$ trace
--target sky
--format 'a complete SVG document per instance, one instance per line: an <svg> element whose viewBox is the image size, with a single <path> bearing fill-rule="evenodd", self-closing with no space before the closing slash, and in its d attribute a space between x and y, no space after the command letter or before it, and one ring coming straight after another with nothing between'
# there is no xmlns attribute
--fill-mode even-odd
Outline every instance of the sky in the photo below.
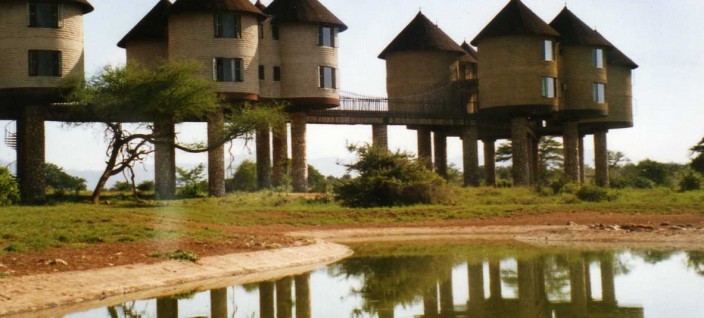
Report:
<svg viewBox="0 0 704 318"><path fill-rule="evenodd" d="M586 23L595 28L641 66L634 73L634 96L635 128L609 132L609 149L624 152L633 162L648 158L660 161L684 163L688 161L689 149L704 136L704 19L704 0L523 0L538 16L549 23L565 5ZM319 0L348 25L349 29L340 34L339 65L342 90L370 95L385 95L385 63L376 57L420 10L457 42L470 41L498 13L509 0ZM105 65L125 64L125 52L115 44L156 4L157 0L90 0L96 10L85 16L85 69L88 77ZM105 142L100 129L95 127L66 127L59 123L47 123L47 160L69 170L102 170L104 162ZM371 126L346 126L308 125L308 160L324 173L340 175L344 170L337 162L349 162L352 158L345 146L349 143L371 142ZM389 128L390 148L416 152L416 134L401 125ZM177 127L180 140L203 140L207 129L204 124L184 124ZM448 156L451 162L461 167L461 143L458 138L449 138L448 143ZM189 155L180 152L177 156L177 165L186 167L207 162L205 155ZM232 148L237 161L253 157L253 146L238 141ZM0 162L15 161L15 151L0 144ZM589 135L586 140L586 163L593 166L593 146ZM272 0L262 0L266 5ZM8 122L0 122L3 128Z"/></svg>

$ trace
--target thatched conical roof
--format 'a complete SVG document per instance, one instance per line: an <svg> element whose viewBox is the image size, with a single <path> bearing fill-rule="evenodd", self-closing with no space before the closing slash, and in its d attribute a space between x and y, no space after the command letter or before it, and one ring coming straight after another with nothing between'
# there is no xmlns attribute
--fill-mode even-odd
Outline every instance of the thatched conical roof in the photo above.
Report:
<svg viewBox="0 0 704 318"><path fill-rule="evenodd" d="M117 43L118 47L125 48L127 42L134 40L143 40L166 39L168 36L168 10L172 5L170 1L166 0L160 0L122 39Z"/></svg>
<svg viewBox="0 0 704 318"><path fill-rule="evenodd" d="M253 4L248 0L178 0L169 9L170 13L197 12L201 11L214 12L234 12L247 13L255 15L259 18L265 18L265 15Z"/></svg>
<svg viewBox="0 0 704 318"><path fill-rule="evenodd" d="M549 25L561 34L560 42L564 45L587 45L592 46L613 47L613 45L600 34L591 28L584 22L575 15L566 7L565 7Z"/></svg>
<svg viewBox="0 0 704 318"><path fill-rule="evenodd" d="M345 31L348 27L338 18L317 0L274 0L264 11L264 13L273 17L272 23L309 23L330 25L338 27L340 32Z"/></svg>
<svg viewBox="0 0 704 318"><path fill-rule="evenodd" d="M553 37L557 38L561 35L552 28L519 0L511 0L493 19L470 43L475 46L485 38L513 35L531 35Z"/></svg>
<svg viewBox="0 0 704 318"><path fill-rule="evenodd" d="M260 11L264 12L264 10L268 7L262 3L261 0L257 0L255 4L255 5Z"/></svg>
<svg viewBox="0 0 704 318"><path fill-rule="evenodd" d="M476 50L468 43L465 41L459 46L468 54L466 55L470 56L473 61L473 62L477 63L478 61L478 54Z"/></svg>
<svg viewBox="0 0 704 318"><path fill-rule="evenodd" d="M630 69L635 69L639 67L636 63L617 48L613 47L611 50L607 51L607 60L609 64L620 65L626 66L632 68Z"/></svg>
<svg viewBox="0 0 704 318"><path fill-rule="evenodd" d="M394 52L408 51L431 50L455 52L459 54L465 54L465 51L436 25L425 16L420 11L417 15L378 56L381 59L385 59L387 54Z"/></svg>
<svg viewBox="0 0 704 318"><path fill-rule="evenodd" d="M76 4L80 6L81 7L84 14L90 13L90 12L94 11L94 7L90 4L88 0L69 0L66 2L71 2ZM0 2L18 2L15 0L0 0Z"/></svg>

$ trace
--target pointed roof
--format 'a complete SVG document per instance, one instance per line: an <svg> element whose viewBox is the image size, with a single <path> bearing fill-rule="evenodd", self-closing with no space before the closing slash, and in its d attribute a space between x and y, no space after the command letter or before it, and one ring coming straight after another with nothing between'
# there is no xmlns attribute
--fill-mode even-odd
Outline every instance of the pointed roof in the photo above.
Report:
<svg viewBox="0 0 704 318"><path fill-rule="evenodd" d="M265 18L265 15L253 4L248 0L177 0L170 9L170 13L176 13L206 11L210 12L217 11L248 13L255 15L259 18Z"/></svg>
<svg viewBox="0 0 704 318"><path fill-rule="evenodd" d="M91 12L94 11L94 7L90 4L88 0L72 0L72 2L74 2L78 4L82 7L84 15Z"/></svg>
<svg viewBox="0 0 704 318"><path fill-rule="evenodd" d="M637 64L616 47L613 47L611 50L607 51L607 60L609 64L626 66L632 68L630 69L635 69L639 67Z"/></svg>
<svg viewBox="0 0 704 318"><path fill-rule="evenodd" d="M274 0L263 12L274 17L272 23L285 23L289 22L300 23L306 23L323 24L337 26L340 32L345 31L348 27L338 18L317 0Z"/></svg>
<svg viewBox="0 0 704 318"><path fill-rule="evenodd" d="M566 7L565 7L549 25L561 34L561 44L566 45L586 45L593 46L614 47L611 43L581 20Z"/></svg>
<svg viewBox="0 0 704 318"><path fill-rule="evenodd" d="M166 0L161 0L117 43L118 47L125 48L128 41L137 40L143 40L166 39L168 35L168 10L172 5L170 1Z"/></svg>
<svg viewBox="0 0 704 318"><path fill-rule="evenodd" d="M385 59L387 54L394 52L406 51L429 50L433 50L455 52L459 54L465 54L466 52L436 25L425 16L420 11L417 15L378 56L381 59Z"/></svg>
<svg viewBox="0 0 704 318"><path fill-rule="evenodd" d="M478 62L478 56L477 52L470 44L465 41L459 46L473 59L473 62Z"/></svg>
<svg viewBox="0 0 704 318"><path fill-rule="evenodd" d="M519 0L511 0L493 19L470 43L475 46L485 38L513 35L531 35L553 37L557 38L561 35L541 19Z"/></svg>
<svg viewBox="0 0 704 318"><path fill-rule="evenodd" d="M257 0L255 4L255 5L259 10L263 12L265 9L266 11L267 6L262 3L261 0Z"/></svg>

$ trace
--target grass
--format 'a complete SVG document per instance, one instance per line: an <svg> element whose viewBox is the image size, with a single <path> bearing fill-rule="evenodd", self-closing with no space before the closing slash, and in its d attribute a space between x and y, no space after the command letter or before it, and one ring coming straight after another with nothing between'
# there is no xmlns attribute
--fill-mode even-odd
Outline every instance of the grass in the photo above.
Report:
<svg viewBox="0 0 704 318"><path fill-rule="evenodd" d="M189 251L180 250L176 250L176 251L168 253L163 253L165 254L159 253L149 255L153 257L166 258L172 260L178 260L192 262L197 262L200 258L195 252Z"/></svg>
<svg viewBox="0 0 704 318"><path fill-rule="evenodd" d="M219 241L232 236L225 227L230 226L248 227L255 226L317 226L383 224L486 218L557 212L578 212L582 211L636 214L704 214L704 191L678 192L665 188L642 190L615 190L618 195L615 200L607 202L581 202L573 195L543 195L529 189L508 189L478 188L474 189L458 189L455 201L447 205L426 205L386 208L352 209L327 200L319 200L277 192L235 193L223 198L210 198L153 202L138 205L131 201L111 197L111 205L95 205L73 202L36 207L24 206L1 207L0 212L0 253L12 253L34 251L55 247L81 247L104 243L159 241L171 239L186 239L205 242Z"/></svg>

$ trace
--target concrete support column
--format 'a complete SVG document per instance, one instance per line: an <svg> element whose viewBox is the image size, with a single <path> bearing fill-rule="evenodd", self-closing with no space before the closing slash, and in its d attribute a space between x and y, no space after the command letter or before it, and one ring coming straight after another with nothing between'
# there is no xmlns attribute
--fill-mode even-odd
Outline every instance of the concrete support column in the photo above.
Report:
<svg viewBox="0 0 704 318"><path fill-rule="evenodd" d="M418 155L418 160L429 170L433 169L432 151L431 130L426 128L422 128L417 130Z"/></svg>
<svg viewBox="0 0 704 318"><path fill-rule="evenodd" d="M500 261L498 260L489 260L489 272L490 294L490 298L493 300L498 300L502 299L502 293Z"/></svg>
<svg viewBox="0 0 704 318"><path fill-rule="evenodd" d="M40 203L45 201L45 190L46 186L45 181L44 167L45 161L45 129L43 115L43 108L36 106L27 106L22 109L20 118L17 122L17 174L19 181L19 187L22 203Z"/></svg>
<svg viewBox="0 0 704 318"><path fill-rule="evenodd" d="M597 186L605 187L609 185L608 151L607 140L607 130L603 130L595 133L594 135L595 157L595 181Z"/></svg>
<svg viewBox="0 0 704 318"><path fill-rule="evenodd" d="M372 127L372 134L373 146L381 149L388 150L388 126L381 124L373 124Z"/></svg>
<svg viewBox="0 0 704 318"><path fill-rule="evenodd" d="M476 124L468 127L463 127L463 134L462 138L463 144L463 155L464 185L469 186L478 187L480 183L479 178L478 148L478 129Z"/></svg>
<svg viewBox="0 0 704 318"><path fill-rule="evenodd" d="M174 298L168 297L157 299L157 312L156 314L157 318L178 318L178 300Z"/></svg>
<svg viewBox="0 0 704 318"><path fill-rule="evenodd" d="M261 318L273 318L275 317L274 284L273 282L263 282L259 284L259 293L260 315Z"/></svg>
<svg viewBox="0 0 704 318"><path fill-rule="evenodd" d="M530 184L529 164L528 139L528 122L527 118L511 118L512 150L512 171L514 183L514 186L529 186Z"/></svg>
<svg viewBox="0 0 704 318"><path fill-rule="evenodd" d="M269 127L261 129L258 129L255 133L257 170L257 181L258 189L265 189L271 187L271 138Z"/></svg>
<svg viewBox="0 0 704 318"><path fill-rule="evenodd" d="M570 261L569 269L572 312L574 317L586 317L587 311L587 299L586 284L585 263L583 259L580 258L575 260Z"/></svg>
<svg viewBox="0 0 704 318"><path fill-rule="evenodd" d="M585 178L585 156L584 139L584 135L579 135L579 158L578 156L579 162L579 179L581 184L585 184L586 179Z"/></svg>
<svg viewBox="0 0 704 318"><path fill-rule="evenodd" d="M277 318L292 318L293 314L293 305L291 285L292 285L292 280L289 276L276 281L276 308Z"/></svg>
<svg viewBox="0 0 704 318"><path fill-rule="evenodd" d="M440 282L440 286L439 290L440 296L440 302L441 316L448 316L454 312L453 282L452 281L452 266L447 266L447 267L444 279Z"/></svg>
<svg viewBox="0 0 704 318"><path fill-rule="evenodd" d="M155 189L157 198L162 199L170 199L175 197L176 189L176 171L175 150L174 146L175 140L175 130L174 123L170 121L158 121L154 123L155 143Z"/></svg>
<svg viewBox="0 0 704 318"><path fill-rule="evenodd" d="M208 183L209 195L212 197L221 197L225 195L225 161L224 156L225 154L224 143L208 151ZM224 135L224 116L222 110L219 110L209 116L207 126L208 145L212 145L218 143L222 143Z"/></svg>
<svg viewBox="0 0 704 318"><path fill-rule="evenodd" d="M307 167L306 150L306 127L307 121L306 114L302 112L292 113L291 120L291 136L292 150L291 171L291 175L293 192L298 193L305 193L308 191L307 176L308 171Z"/></svg>
<svg viewBox="0 0 704 318"><path fill-rule="evenodd" d="M438 303L438 295L437 284L431 284L433 285L424 290L423 295L424 316L428 318L436 318L439 316Z"/></svg>
<svg viewBox="0 0 704 318"><path fill-rule="evenodd" d="M435 172L444 178L448 178L447 169L447 137L445 132L439 131L433 131L434 151L434 156Z"/></svg>
<svg viewBox="0 0 704 318"><path fill-rule="evenodd" d="M468 264L468 275L469 297L469 304L481 305L485 300L484 285L483 266L481 262L477 264Z"/></svg>
<svg viewBox="0 0 704 318"><path fill-rule="evenodd" d="M286 182L288 173L288 133L287 126L284 124L277 127L273 127L273 157L272 180L272 185L275 187L287 186Z"/></svg>
<svg viewBox="0 0 704 318"><path fill-rule="evenodd" d="M530 138L531 156L531 183L536 184L540 181L542 170L541 172L540 157L540 138Z"/></svg>
<svg viewBox="0 0 704 318"><path fill-rule="evenodd" d="M310 274L306 273L301 275L295 276L295 290L296 318L311 318L311 301L309 281L310 281Z"/></svg>
<svg viewBox="0 0 704 318"><path fill-rule="evenodd" d="M602 296L602 300L606 305L615 307L617 304L615 289L614 274L614 255L610 253L604 256L603 256L600 262L601 280Z"/></svg>
<svg viewBox="0 0 704 318"><path fill-rule="evenodd" d="M485 180L485 185L491 187L496 187L496 163L495 159L496 155L495 144L495 140L491 139L483 140L484 148L484 158Z"/></svg>
<svg viewBox="0 0 704 318"><path fill-rule="evenodd" d="M578 123L575 121L568 121L564 123L563 139L565 180L568 182L579 183L579 140Z"/></svg>
<svg viewBox="0 0 704 318"><path fill-rule="evenodd" d="M526 141L528 154L527 159L528 157L528 172L529 184L534 184L537 180L536 176L537 170L536 172L536 167L534 164L534 158L536 154L533 145L533 138L529 137L528 137Z"/></svg>
<svg viewBox="0 0 704 318"><path fill-rule="evenodd" d="M227 289L225 288L220 289L215 289L210 291L211 313L211 318L228 318Z"/></svg>

